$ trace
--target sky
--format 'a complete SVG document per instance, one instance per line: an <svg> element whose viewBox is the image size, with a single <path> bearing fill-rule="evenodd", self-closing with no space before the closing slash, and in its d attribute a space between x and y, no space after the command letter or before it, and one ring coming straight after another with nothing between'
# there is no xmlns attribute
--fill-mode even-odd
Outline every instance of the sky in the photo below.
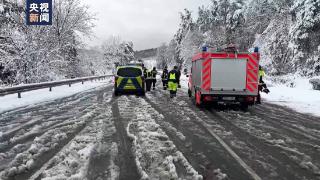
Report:
<svg viewBox="0 0 320 180"><path fill-rule="evenodd" d="M203 5L207 6L210 4L210 0L89 0L91 1L82 0L84 4L89 5L91 12L95 13L97 19L96 26L93 30L94 37L85 41L89 46L96 46L101 44L111 36L120 36L122 40L134 42L134 50L140 50L158 47L163 43L167 43L172 39L175 32L177 31L180 20L179 12L183 12L184 7L192 11L195 18L197 14L198 7Z"/></svg>

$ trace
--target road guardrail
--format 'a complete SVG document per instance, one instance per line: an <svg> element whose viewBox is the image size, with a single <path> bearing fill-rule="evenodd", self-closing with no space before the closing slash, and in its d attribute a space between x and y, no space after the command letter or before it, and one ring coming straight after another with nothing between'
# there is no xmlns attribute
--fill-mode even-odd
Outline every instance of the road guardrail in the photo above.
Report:
<svg viewBox="0 0 320 180"><path fill-rule="evenodd" d="M95 76L85 77L79 78L69 79L58 81L47 82L41 83L29 84L18 86L2 88L0 88L0 96L4 96L6 95L18 93L18 98L21 98L21 93L24 92L41 89L48 88L49 88L49 91L52 91L52 88L55 87L65 85L69 85L70 88L71 86L71 85L76 83L80 83L80 81L83 85L85 81L102 80L112 76L113 75L105 75L101 76Z"/></svg>

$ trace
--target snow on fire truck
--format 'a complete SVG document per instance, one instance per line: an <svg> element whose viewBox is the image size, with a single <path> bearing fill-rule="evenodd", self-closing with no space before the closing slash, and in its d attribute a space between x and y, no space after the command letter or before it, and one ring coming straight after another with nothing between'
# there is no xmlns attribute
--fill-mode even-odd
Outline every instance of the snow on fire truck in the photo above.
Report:
<svg viewBox="0 0 320 180"><path fill-rule="evenodd" d="M192 60L192 66L188 84L188 91L189 97L193 97L197 106L199 106L206 102L211 102L229 104L240 104L241 108L247 109L249 105L254 105L258 94L258 86L259 80L258 76L259 66L259 59L260 57L258 48L255 48L253 53L246 52L244 53L237 52L237 51L234 45L229 45L224 51L210 52L207 47L203 47L201 53L195 55Z"/></svg>

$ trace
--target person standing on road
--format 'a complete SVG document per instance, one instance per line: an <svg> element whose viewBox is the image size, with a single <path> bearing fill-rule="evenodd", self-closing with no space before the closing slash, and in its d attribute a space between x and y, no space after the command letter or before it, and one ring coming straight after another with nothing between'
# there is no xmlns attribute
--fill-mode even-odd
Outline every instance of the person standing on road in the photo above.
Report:
<svg viewBox="0 0 320 180"><path fill-rule="evenodd" d="M145 72L146 74L145 78L147 79L145 79L146 85L146 91L151 91L152 79L152 75L151 70L150 72L147 68Z"/></svg>
<svg viewBox="0 0 320 180"><path fill-rule="evenodd" d="M181 68L177 68L177 84L178 88L181 88L180 82L181 72Z"/></svg>
<svg viewBox="0 0 320 180"><path fill-rule="evenodd" d="M174 66L174 69L169 72L168 87L168 88L170 92L170 97L172 98L176 96L177 91L178 73L178 67L176 66Z"/></svg>
<svg viewBox="0 0 320 180"><path fill-rule="evenodd" d="M156 67L153 67L153 71L152 69L151 74L152 82L153 90L155 90L156 81L156 77L157 73Z"/></svg>
<svg viewBox="0 0 320 180"><path fill-rule="evenodd" d="M259 65L259 80L258 91L257 104L261 104L261 97L260 92L264 92L268 94L270 92L265 83L263 80L264 75L265 77L265 72L262 67L262 66Z"/></svg>
<svg viewBox="0 0 320 180"><path fill-rule="evenodd" d="M163 70L163 72L161 76L163 85L163 89L166 90L168 85L168 73L169 73L166 65Z"/></svg>
<svg viewBox="0 0 320 180"><path fill-rule="evenodd" d="M147 77L147 69L144 65L143 63L142 65L143 73L145 80Z"/></svg>

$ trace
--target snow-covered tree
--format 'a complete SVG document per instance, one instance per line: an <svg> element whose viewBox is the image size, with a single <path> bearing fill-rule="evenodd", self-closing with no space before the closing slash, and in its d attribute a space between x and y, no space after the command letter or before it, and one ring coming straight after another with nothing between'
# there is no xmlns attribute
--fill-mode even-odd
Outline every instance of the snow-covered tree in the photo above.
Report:
<svg viewBox="0 0 320 180"><path fill-rule="evenodd" d="M296 70L302 68L303 74L310 74L315 73L319 74L319 70L320 68L319 63L320 59L319 55L320 37L320 1L308 0L296 0L291 8L291 12L293 17L293 24L291 27L290 35L295 45L294 49L295 53L294 63Z"/></svg>
<svg viewBox="0 0 320 180"><path fill-rule="evenodd" d="M157 64L157 68L164 68L167 64L168 66L168 58L166 53L168 48L169 47L165 44L162 44L161 46L157 48L156 60Z"/></svg>
<svg viewBox="0 0 320 180"><path fill-rule="evenodd" d="M24 1L20 4L14 1L3 0L0 10L0 21L5 23L1 23L0 32L0 38L6 42L1 45L0 51L3 55L0 60L0 63L4 66L3 71L9 71L13 73L15 83L26 83L39 82L63 78L66 76L81 76L81 74L77 74L79 67L79 60L77 57L77 49L80 47L79 34L85 35L90 34L94 18L88 11L88 7L83 5L79 0L60 0L54 1L54 17L52 26L29 26L25 25L25 15L24 11L25 5Z"/></svg>
<svg viewBox="0 0 320 180"><path fill-rule="evenodd" d="M261 50L261 62L273 75L278 75L298 72L305 75L319 75L320 71L320 29L320 1L310 0L281 0L277 1L265 0L212 0L210 6L206 7L203 6L199 7L198 17L194 23L192 20L191 13L187 10L181 14L181 22L178 30L174 38L174 45L175 51L174 56L177 63L182 63L187 62L201 44L205 44L213 48L222 48L231 43L235 43L240 51L245 51L255 46L259 46ZM172 49L168 46L168 50Z"/></svg>
<svg viewBox="0 0 320 180"><path fill-rule="evenodd" d="M122 41L120 37L110 36L107 41L104 42L102 46L102 50L104 54L104 58L106 62L107 65L112 66L116 63L119 64L126 64L135 59L134 56L133 44L132 42L128 42Z"/></svg>
<svg viewBox="0 0 320 180"><path fill-rule="evenodd" d="M194 23L193 22L191 14L191 11L190 11L186 9L185 8L183 13L180 13L180 18L181 20L178 31L177 32L174 36L175 44L176 42L175 55L175 60L177 64L182 65L185 59L181 56L181 50L183 41L188 34L189 33L193 30Z"/></svg>

